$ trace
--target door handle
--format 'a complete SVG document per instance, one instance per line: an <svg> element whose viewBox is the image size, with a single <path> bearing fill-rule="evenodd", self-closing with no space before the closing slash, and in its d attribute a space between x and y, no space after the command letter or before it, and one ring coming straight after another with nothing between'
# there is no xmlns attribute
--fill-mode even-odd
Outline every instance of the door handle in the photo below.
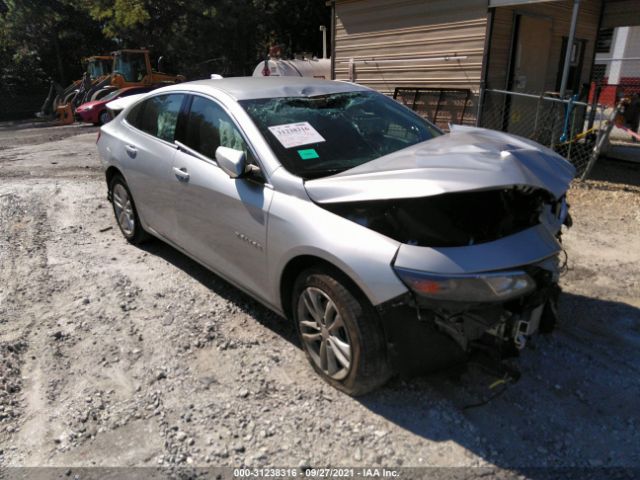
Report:
<svg viewBox="0 0 640 480"><path fill-rule="evenodd" d="M135 146L131 145L126 145L125 148L126 151L132 158L136 156L137 154L137 150Z"/></svg>
<svg viewBox="0 0 640 480"><path fill-rule="evenodd" d="M173 167L173 171L178 180L186 182L188 181L190 176L185 167L181 168Z"/></svg>

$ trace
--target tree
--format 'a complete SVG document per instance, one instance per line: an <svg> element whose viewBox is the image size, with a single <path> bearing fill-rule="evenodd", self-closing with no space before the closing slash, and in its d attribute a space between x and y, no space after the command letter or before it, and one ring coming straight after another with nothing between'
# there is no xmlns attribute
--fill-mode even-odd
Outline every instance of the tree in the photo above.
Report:
<svg viewBox="0 0 640 480"><path fill-rule="evenodd" d="M82 76L81 58L106 53L121 48L149 48L155 56L164 56L168 73L181 73L192 79L208 77L212 73L230 75L250 75L257 63L265 58L270 44L285 44L285 53L310 52L318 54L322 51L319 25L329 25L329 10L322 0L0 0L0 96L7 92L43 95L51 78L65 86Z"/></svg>
<svg viewBox="0 0 640 480"><path fill-rule="evenodd" d="M329 22L329 11L322 0L171 0L86 0L79 4L97 21L101 23L104 35L122 47L137 48L143 46L151 49L157 54L168 57L177 70L191 78L213 73L242 75L249 74L267 52L269 44L273 42L284 43L289 47L290 53L301 51L321 52L322 48L318 26Z"/></svg>
<svg viewBox="0 0 640 480"><path fill-rule="evenodd" d="M43 83L49 78L53 78L63 85L80 76L82 68L80 61L82 57L110 50L113 44L102 35L98 23L91 19L87 13L76 8L72 0L50 0L46 2L35 0L4 0L0 9L0 49L4 56L0 74L4 86L10 85L14 89L27 89Z"/></svg>

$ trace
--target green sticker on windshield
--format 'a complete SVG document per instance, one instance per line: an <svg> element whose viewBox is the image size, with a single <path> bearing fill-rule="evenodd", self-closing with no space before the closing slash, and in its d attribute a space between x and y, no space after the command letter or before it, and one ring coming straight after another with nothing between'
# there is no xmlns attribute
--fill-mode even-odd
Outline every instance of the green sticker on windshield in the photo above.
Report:
<svg viewBox="0 0 640 480"><path fill-rule="evenodd" d="M301 159L304 160L316 159L320 157L319 156L315 149L305 149L303 150L298 150L298 153Z"/></svg>

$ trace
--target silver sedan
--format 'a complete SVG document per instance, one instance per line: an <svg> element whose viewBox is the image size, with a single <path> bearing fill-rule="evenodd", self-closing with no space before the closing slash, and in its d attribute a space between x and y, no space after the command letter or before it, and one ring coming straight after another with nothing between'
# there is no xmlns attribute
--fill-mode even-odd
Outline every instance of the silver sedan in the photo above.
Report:
<svg viewBox="0 0 640 480"><path fill-rule="evenodd" d="M157 236L257 299L272 310L294 322L311 365L327 382L354 396L382 385L393 373L414 374L456 363L476 361L500 375L518 376L503 360L518 353L536 331L549 332L556 321L561 226L571 224L564 195L575 172L572 166L554 152L522 138L483 129L456 127L448 134L384 95L354 84L301 78L235 78L190 82L162 88L136 99L100 131L98 147L106 172L108 195L123 235L134 245Z"/></svg>

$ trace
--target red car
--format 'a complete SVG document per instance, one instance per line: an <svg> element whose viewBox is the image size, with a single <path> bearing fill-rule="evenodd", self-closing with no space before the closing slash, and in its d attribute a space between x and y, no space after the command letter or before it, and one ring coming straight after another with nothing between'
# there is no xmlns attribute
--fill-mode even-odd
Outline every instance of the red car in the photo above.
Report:
<svg viewBox="0 0 640 480"><path fill-rule="evenodd" d="M84 103L77 107L75 111L76 116L80 121L96 125L100 125L110 121L111 117L106 108L106 104L113 100L131 95L145 93L154 89L153 87L128 87L116 90L110 93L101 99Z"/></svg>

